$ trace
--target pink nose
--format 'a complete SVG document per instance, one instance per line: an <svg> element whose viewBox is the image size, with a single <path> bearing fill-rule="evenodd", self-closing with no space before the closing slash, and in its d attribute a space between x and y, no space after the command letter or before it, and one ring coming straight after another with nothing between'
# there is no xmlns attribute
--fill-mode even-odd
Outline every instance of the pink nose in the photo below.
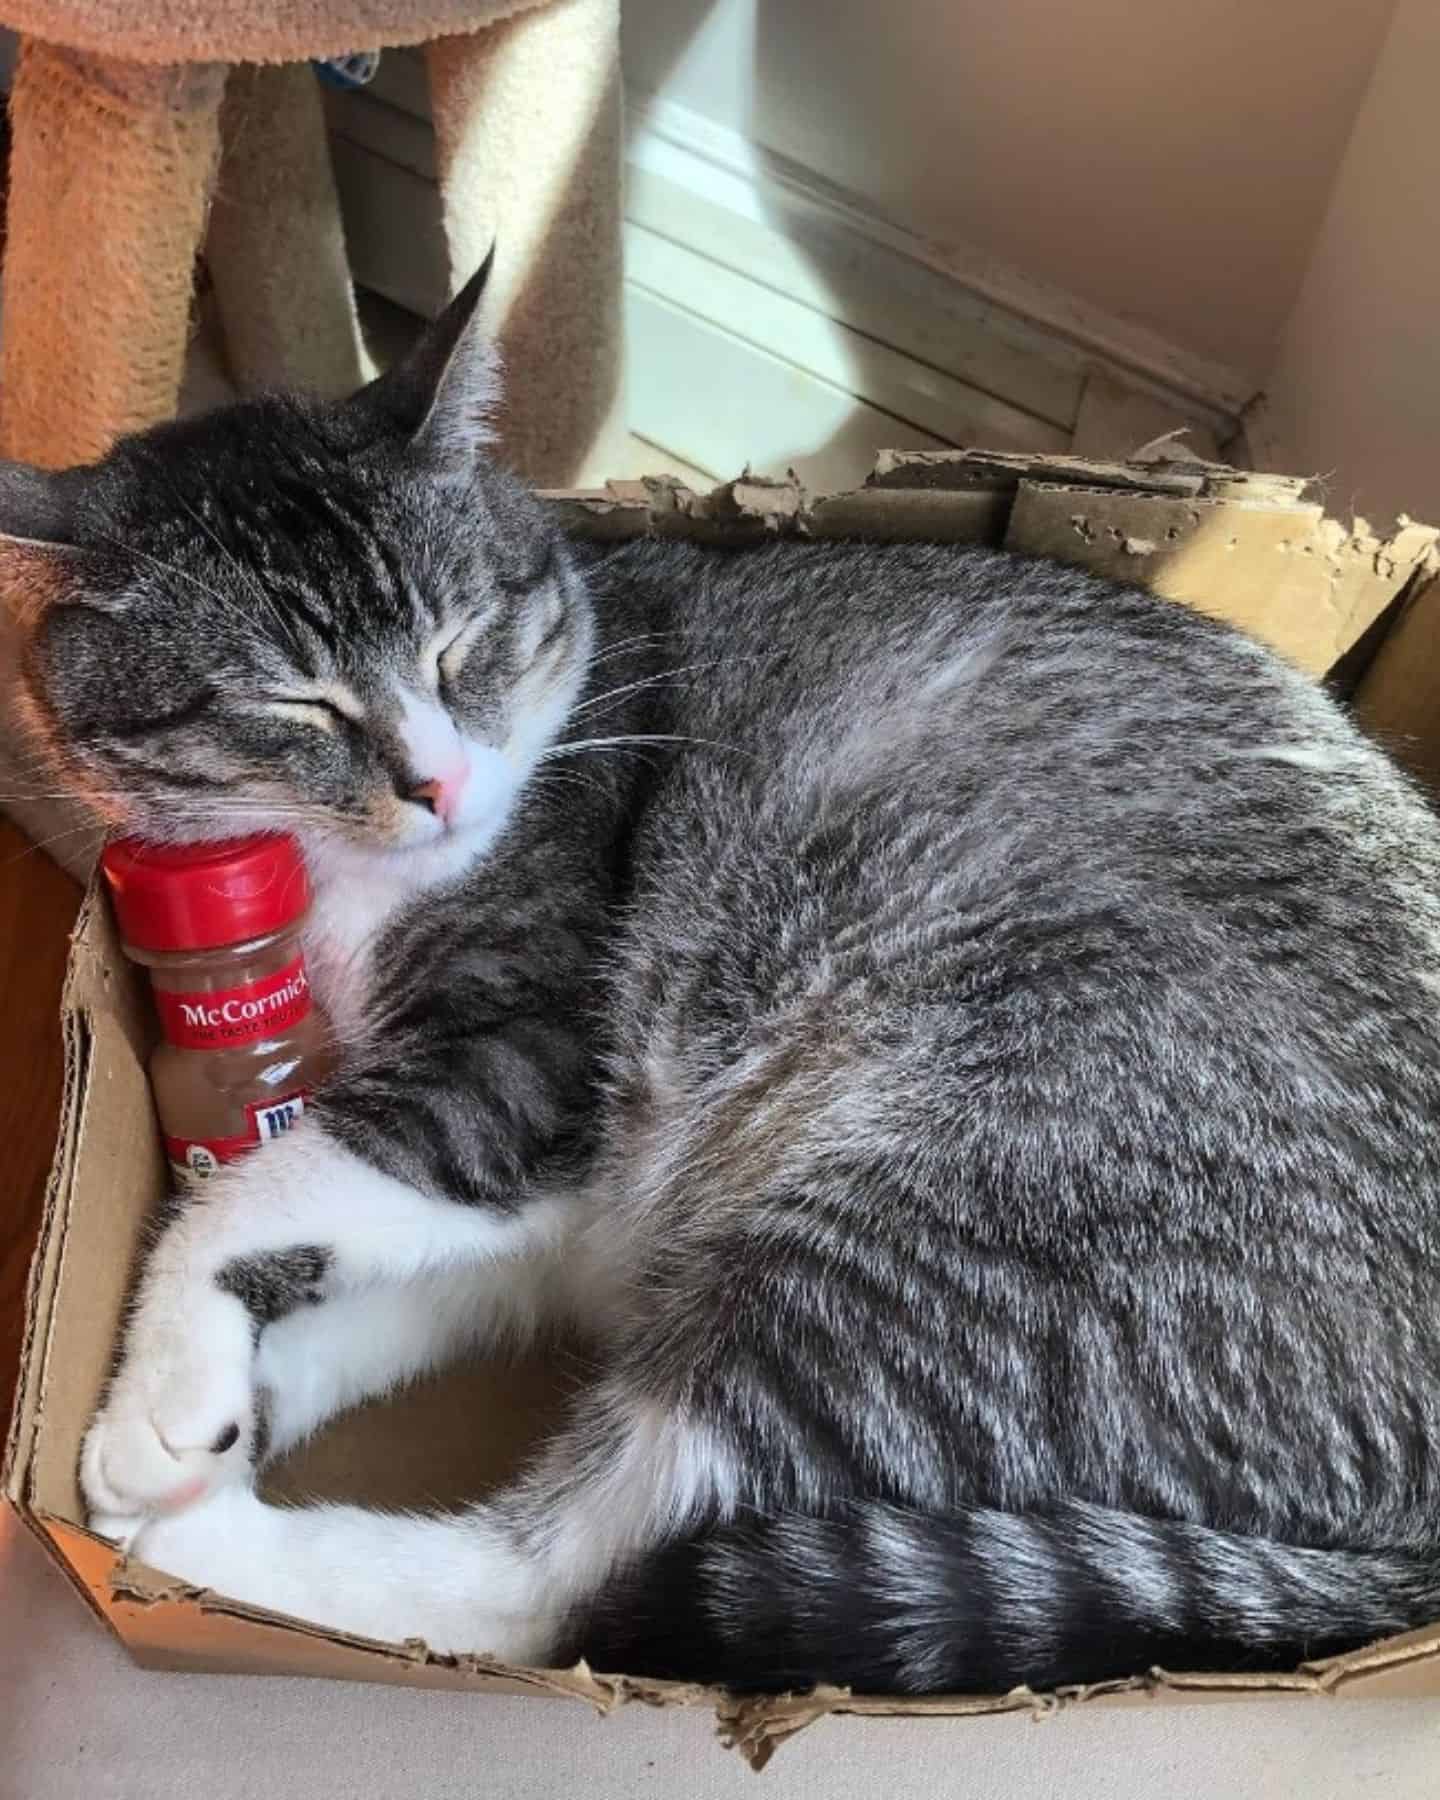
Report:
<svg viewBox="0 0 1440 1800"><path fill-rule="evenodd" d="M416 803L426 806L447 825L452 823L458 811L469 776L468 765L460 764L443 776L430 779L417 783L409 790L407 798Z"/></svg>

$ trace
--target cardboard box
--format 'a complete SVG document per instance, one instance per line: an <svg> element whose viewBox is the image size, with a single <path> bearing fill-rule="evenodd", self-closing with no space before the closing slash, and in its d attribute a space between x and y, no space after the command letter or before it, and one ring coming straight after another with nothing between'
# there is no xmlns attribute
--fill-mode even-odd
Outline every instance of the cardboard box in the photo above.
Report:
<svg viewBox="0 0 1440 1800"><path fill-rule="evenodd" d="M966 1715L1278 1692L1312 1695L1440 1695L1440 1625L1288 1673L1254 1675L1151 1670L1081 1690L899 1699L827 1689L799 1696L737 1700L717 1691L580 1667L546 1671L505 1666L483 1656L436 1656L422 1643L380 1644L236 1603L131 1560L85 1528L76 1477L78 1450L110 1366L133 1262L166 1180L143 1066L152 1033L142 980L122 958L102 894L92 889L77 925L62 1004L66 1073L59 1137L31 1279L21 1378L4 1461L4 1493L28 1526L138 1662L155 1668L327 1676L416 1687L571 1696L607 1712L628 1700L713 1707L723 1736L759 1768L780 1742L823 1714ZM610 540L648 531L739 544L782 533L1003 543L1144 581L1162 595L1233 618L1317 676L1344 683L1365 718L1425 778L1440 778L1440 567L1435 530L1405 522L1383 541L1360 522L1346 530L1305 499L1302 482L1173 460L1116 464L974 453L885 455L865 489L811 501L793 484L741 479L702 497L666 480L551 497L572 531ZM575 1365L566 1357L558 1365L468 1366L344 1418L269 1476L269 1490L390 1505L442 1504L483 1495L543 1433Z"/></svg>

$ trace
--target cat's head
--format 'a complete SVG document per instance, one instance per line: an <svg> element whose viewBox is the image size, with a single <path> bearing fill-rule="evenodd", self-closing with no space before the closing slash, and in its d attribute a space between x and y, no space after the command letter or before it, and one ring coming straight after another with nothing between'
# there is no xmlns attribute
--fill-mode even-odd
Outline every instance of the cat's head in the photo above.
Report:
<svg viewBox="0 0 1440 1800"><path fill-rule="evenodd" d="M22 622L24 711L49 758L116 828L171 842L273 828L393 853L493 834L572 704L589 654L592 626L583 587L542 505L487 459L487 420L495 400L495 363L474 322L483 269L400 364L347 402L327 404L287 397L262 398L125 439L98 465L54 474L0 463L0 583Z"/></svg>

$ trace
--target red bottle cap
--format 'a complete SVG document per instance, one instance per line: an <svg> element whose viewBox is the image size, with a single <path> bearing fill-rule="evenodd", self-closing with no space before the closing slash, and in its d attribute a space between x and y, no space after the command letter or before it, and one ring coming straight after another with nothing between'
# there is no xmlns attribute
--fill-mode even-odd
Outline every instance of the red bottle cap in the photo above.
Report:
<svg viewBox="0 0 1440 1800"><path fill-rule="evenodd" d="M274 834L258 834L242 838L177 846L162 846L131 837L108 844L101 858L123 939L139 949L163 952L216 948L260 938L292 924L309 909L311 895L303 859L293 838Z"/></svg>

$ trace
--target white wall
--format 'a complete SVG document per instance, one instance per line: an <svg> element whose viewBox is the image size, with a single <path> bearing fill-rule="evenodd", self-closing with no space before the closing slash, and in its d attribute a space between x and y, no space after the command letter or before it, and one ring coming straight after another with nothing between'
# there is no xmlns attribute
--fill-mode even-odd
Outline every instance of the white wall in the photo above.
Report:
<svg viewBox="0 0 1440 1800"><path fill-rule="evenodd" d="M1440 4L1435 0L1402 0L1353 134L1269 383L1280 437L1299 468L1327 474L1332 511L1357 510L1385 524L1397 511L1440 524L1440 128L1436 83L1440 78Z"/></svg>
<svg viewBox="0 0 1440 1800"><path fill-rule="evenodd" d="M874 210L929 237L967 244L1260 377L1295 296L1310 246L1395 0L625 0L626 64L632 89L664 92L859 194Z"/></svg>

